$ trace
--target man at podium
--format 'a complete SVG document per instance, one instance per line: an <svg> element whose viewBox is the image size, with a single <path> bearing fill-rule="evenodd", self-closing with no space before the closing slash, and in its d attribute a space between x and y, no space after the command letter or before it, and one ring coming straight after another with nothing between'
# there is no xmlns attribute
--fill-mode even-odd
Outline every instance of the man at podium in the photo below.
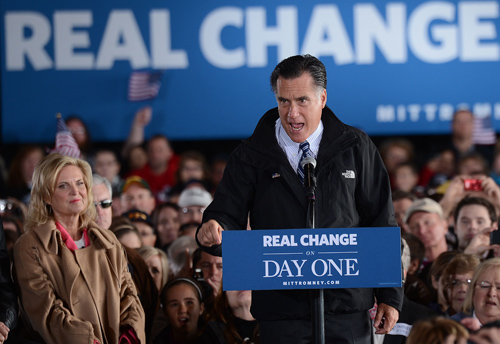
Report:
<svg viewBox="0 0 500 344"><path fill-rule="evenodd" d="M270 110L261 118L251 137L238 146L232 154L211 205L204 211L203 222L197 233L197 241L204 250L214 255L221 255L221 234L223 230L246 230L248 217L251 230L306 228L308 203L304 188L304 167L299 163L308 156L316 160L315 175L317 180L315 224L317 228L388 227L397 226L394 216L388 175L376 148L366 134L341 122L327 106L326 71L322 62L311 55L296 55L281 61L271 74L271 86L279 106ZM403 294L402 288L358 289L325 289L325 343L371 343L371 323L368 312L377 298L378 308L373 325L379 334L389 333L398 320ZM259 322L262 343L310 343L312 336L310 297L307 290L253 291L251 313ZM245 255L245 247L242 242L241 253ZM372 253L378 254L375 242Z"/></svg>

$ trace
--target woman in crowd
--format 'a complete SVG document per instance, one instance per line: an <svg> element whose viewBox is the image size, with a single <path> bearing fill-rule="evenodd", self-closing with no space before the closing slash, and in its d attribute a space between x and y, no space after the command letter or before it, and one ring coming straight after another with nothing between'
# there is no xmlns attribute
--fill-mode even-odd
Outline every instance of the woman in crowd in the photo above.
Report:
<svg viewBox="0 0 500 344"><path fill-rule="evenodd" d="M462 326L454 321L443 317L438 317L427 320L423 320L414 324L410 332L406 341L406 344L466 344L469 337L467 330Z"/></svg>
<svg viewBox="0 0 500 344"><path fill-rule="evenodd" d="M203 344L208 344L259 343L258 328L257 322L250 313L251 299L251 291L224 291L220 288L206 328L200 337L198 343Z"/></svg>
<svg viewBox="0 0 500 344"><path fill-rule="evenodd" d="M204 309L203 298L200 287L194 280L185 278L178 278L166 285L161 294L160 298L163 310L168 321L169 326L160 333L153 342L153 344L189 344L196 343L198 332L203 324L203 315Z"/></svg>
<svg viewBox="0 0 500 344"><path fill-rule="evenodd" d="M180 232L179 207L176 203L167 202L165 203L160 203L156 208L153 215L153 221L157 230L158 234L157 246L165 250L169 247L172 242L179 237Z"/></svg>
<svg viewBox="0 0 500 344"><path fill-rule="evenodd" d="M480 263L479 258L473 255L463 254L457 254L446 267L443 273L442 282L445 288L445 296L448 301L449 307L446 313L449 317L450 316L462 311L466 295L470 285L475 270Z"/></svg>
<svg viewBox="0 0 500 344"><path fill-rule="evenodd" d="M428 306L435 311L440 315L445 315L449 307L449 302L445 295L445 285L443 282L443 273L446 267L449 263L455 256L460 253L457 251L449 251L441 253L432 264L429 273L429 280L432 288L431 292L434 292L434 296L433 300Z"/></svg>
<svg viewBox="0 0 500 344"><path fill-rule="evenodd" d="M141 235L136 227L129 219L122 216L116 216L112 218L112 223L109 229L112 231L122 245L132 249L138 249L143 246Z"/></svg>
<svg viewBox="0 0 500 344"><path fill-rule="evenodd" d="M141 256L144 260L148 268L150 274L154 280L157 288L158 292L160 292L166 284L168 279L169 271L169 264L167 256L165 252L160 249L154 247L148 246L144 246L138 249L138 251Z"/></svg>
<svg viewBox="0 0 500 344"><path fill-rule="evenodd" d="M7 194L11 197L18 199L27 204L29 203L31 189L32 185L31 183L34 170L36 165L44 157L44 151L40 147L33 145L25 145L20 148L10 166L7 187Z"/></svg>
<svg viewBox="0 0 500 344"><path fill-rule="evenodd" d="M34 330L48 343L86 344L91 343L122 343L125 339L132 343L145 343L144 324L144 313L139 301L135 287L127 268L127 263L122 247L112 233L97 226L93 221L96 217L92 194L92 176L89 164L81 160L54 153L42 159L35 169L30 204L25 226L26 233L18 240L14 248L15 277L20 293L21 305Z"/></svg>
<svg viewBox="0 0 500 344"><path fill-rule="evenodd" d="M468 291L464 305L464 312L459 313L451 318L458 320L471 331L476 331L485 325L500 320L500 258L491 258L481 263L477 268L471 282L471 285Z"/></svg>

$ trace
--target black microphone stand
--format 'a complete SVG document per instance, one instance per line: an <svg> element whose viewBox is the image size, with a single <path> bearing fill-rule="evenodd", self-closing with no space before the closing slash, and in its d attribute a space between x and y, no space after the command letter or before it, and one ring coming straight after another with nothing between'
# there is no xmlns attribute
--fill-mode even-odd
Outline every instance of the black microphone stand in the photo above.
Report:
<svg viewBox="0 0 500 344"><path fill-rule="evenodd" d="M324 308L324 289L310 289L311 299L311 318L313 338L313 344L325 344ZM305 194L308 200L307 217L307 228L316 228L315 217L316 219L315 208L316 177L314 174L314 164L309 164L304 164L304 180Z"/></svg>

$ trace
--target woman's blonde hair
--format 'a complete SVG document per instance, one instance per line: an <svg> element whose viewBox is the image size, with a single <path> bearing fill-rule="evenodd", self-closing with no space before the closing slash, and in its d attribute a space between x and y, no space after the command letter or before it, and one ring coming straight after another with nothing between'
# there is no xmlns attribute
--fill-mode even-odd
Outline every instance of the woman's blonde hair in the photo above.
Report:
<svg viewBox="0 0 500 344"><path fill-rule="evenodd" d="M169 262L166 253L162 250L154 247L148 246L142 246L142 247L138 249L138 252L144 260L144 261L148 260L151 256L159 255L162 265L162 282L161 287L159 291L160 292L167 283L169 272Z"/></svg>
<svg viewBox="0 0 500 344"><path fill-rule="evenodd" d="M80 215L79 228L83 228L88 227L89 223L95 219L97 214L93 203L92 184L92 173L90 165L85 161L56 153L52 153L44 157L37 165L33 174L31 196L25 227L26 231L42 226L51 220L55 220L52 208L47 204L52 198L55 191L57 179L62 169L67 166L78 166L82 172L84 183L87 189L87 203L84 210Z"/></svg>
<svg viewBox="0 0 500 344"><path fill-rule="evenodd" d="M496 273L500 273L500 258L491 258L482 262L476 269L473 277L471 282L471 286L468 288L463 308L465 313L471 314L474 307L473 302L474 295L475 291L475 287L478 282L479 277L487 270L492 270L496 272Z"/></svg>
<svg viewBox="0 0 500 344"><path fill-rule="evenodd" d="M469 334L466 328L456 321L439 316L431 319L418 321L413 326L406 340L406 344L419 344L423 343L430 344L438 344L445 343L446 338L450 335L455 335L457 340L461 338L469 339Z"/></svg>

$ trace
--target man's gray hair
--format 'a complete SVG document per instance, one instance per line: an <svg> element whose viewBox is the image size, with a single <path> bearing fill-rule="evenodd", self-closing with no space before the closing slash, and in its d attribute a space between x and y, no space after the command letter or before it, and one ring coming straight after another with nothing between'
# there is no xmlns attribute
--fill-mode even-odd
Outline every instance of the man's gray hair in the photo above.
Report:
<svg viewBox="0 0 500 344"><path fill-rule="evenodd" d="M112 199L112 188L111 184L107 179L103 177L98 174L93 174L93 185L95 187L97 185L101 184L105 184L108 190L110 195L110 199Z"/></svg>
<svg viewBox="0 0 500 344"><path fill-rule="evenodd" d="M411 260L410 250L409 246L406 241L406 240L402 238L401 240L403 245L402 260L402 264L404 271L406 271L407 272L410 266Z"/></svg>

